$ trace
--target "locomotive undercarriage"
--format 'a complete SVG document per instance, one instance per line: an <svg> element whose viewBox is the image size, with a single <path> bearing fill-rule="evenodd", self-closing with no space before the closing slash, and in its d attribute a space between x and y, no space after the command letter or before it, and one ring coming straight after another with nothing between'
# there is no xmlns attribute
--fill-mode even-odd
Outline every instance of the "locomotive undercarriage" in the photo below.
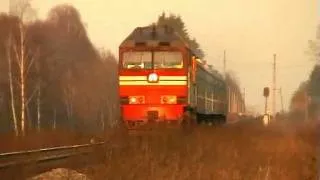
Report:
<svg viewBox="0 0 320 180"><path fill-rule="evenodd" d="M197 113L195 109L189 107L185 107L183 111L184 112L181 118L176 120L162 120L155 118L158 116L154 116L150 115L147 120L143 120L125 121L126 128L130 131L137 131L169 129L178 129L191 130L198 125L202 125L213 126L224 124L226 121L226 116L219 114L207 114Z"/></svg>
<svg viewBox="0 0 320 180"><path fill-rule="evenodd" d="M194 124L203 125L209 125L209 126L213 125L217 125L226 123L226 116L222 114L208 114L198 113L196 109L195 108L187 107L183 110L188 113L192 118L191 118Z"/></svg>

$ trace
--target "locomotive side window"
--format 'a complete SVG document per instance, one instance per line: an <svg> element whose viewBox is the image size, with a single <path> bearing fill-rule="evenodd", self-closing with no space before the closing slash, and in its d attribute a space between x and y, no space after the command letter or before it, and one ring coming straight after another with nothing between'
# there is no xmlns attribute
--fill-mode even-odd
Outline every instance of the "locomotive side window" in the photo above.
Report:
<svg viewBox="0 0 320 180"><path fill-rule="evenodd" d="M154 67L155 69L170 68L176 68L180 69L183 68L183 57L181 52L177 52L159 51L155 51L154 54Z"/></svg>
<svg viewBox="0 0 320 180"><path fill-rule="evenodd" d="M130 51L132 52L124 52L123 54L123 58L122 63L124 68L131 69L151 69L152 67L152 53L149 51L138 51L134 52Z"/></svg>

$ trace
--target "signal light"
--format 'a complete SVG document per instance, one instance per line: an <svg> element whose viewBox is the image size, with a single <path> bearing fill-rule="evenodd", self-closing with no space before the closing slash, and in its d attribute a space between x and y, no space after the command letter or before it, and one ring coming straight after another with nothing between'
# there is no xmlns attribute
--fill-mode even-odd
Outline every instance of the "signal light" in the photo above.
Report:
<svg viewBox="0 0 320 180"><path fill-rule="evenodd" d="M161 104L177 104L177 96L161 96Z"/></svg>
<svg viewBox="0 0 320 180"><path fill-rule="evenodd" d="M129 104L144 104L145 102L145 97L143 96L130 96L128 97L129 101Z"/></svg>
<svg viewBox="0 0 320 180"><path fill-rule="evenodd" d="M158 82L159 78L157 74L156 73L152 73L148 75L148 82Z"/></svg>
<svg viewBox="0 0 320 180"><path fill-rule="evenodd" d="M268 97L269 95L269 87L265 87L263 90L263 95L264 97Z"/></svg>

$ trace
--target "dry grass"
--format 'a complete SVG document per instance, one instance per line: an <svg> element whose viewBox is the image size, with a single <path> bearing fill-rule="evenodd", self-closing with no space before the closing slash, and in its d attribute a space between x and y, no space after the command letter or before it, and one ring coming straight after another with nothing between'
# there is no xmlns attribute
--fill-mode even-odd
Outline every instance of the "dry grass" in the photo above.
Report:
<svg viewBox="0 0 320 180"><path fill-rule="evenodd" d="M283 121L272 124L266 128L259 123L255 122L246 122L223 127L200 127L194 130L192 134L188 134L181 132L164 131L160 134L149 134L141 136L123 136L115 141L119 142L121 138L121 146L110 150L107 154L107 159L105 164L87 168L81 171L87 174L93 179L202 179L238 179L251 180L268 179L272 180L279 179L297 180L308 179L317 179L316 158L316 127L314 123L294 123Z"/></svg>

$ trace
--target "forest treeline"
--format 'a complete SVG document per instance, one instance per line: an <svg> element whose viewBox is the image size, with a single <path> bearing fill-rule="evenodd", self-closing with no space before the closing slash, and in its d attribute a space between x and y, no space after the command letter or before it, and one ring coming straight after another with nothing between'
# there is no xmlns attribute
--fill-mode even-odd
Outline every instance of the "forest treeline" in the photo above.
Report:
<svg viewBox="0 0 320 180"><path fill-rule="evenodd" d="M310 56L315 63L315 64L311 72L307 81L301 83L300 85L293 95L291 99L290 110L294 117L300 118L304 117L307 113L308 116L312 118L320 118L320 26L319 24L315 40L309 41L309 52Z"/></svg>
<svg viewBox="0 0 320 180"><path fill-rule="evenodd" d="M93 45L88 37L86 29L77 10L69 5L59 5L52 8L45 20L22 21L24 18L23 13L28 13L26 8L19 8L25 11L17 13L19 16L0 13L0 132L13 132L17 135L23 135L30 131L46 129L57 129L61 128L79 131L98 131L116 124L118 119L117 78L117 60L113 54L105 50L99 50Z"/></svg>

